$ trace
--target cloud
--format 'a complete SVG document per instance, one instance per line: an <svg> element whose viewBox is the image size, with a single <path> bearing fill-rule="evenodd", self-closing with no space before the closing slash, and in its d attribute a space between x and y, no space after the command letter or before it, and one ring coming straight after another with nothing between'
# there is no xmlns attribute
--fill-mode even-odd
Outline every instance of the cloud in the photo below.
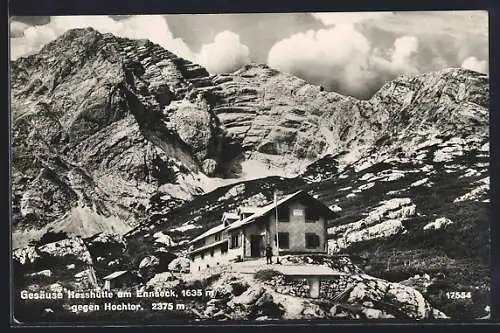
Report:
<svg viewBox="0 0 500 333"><path fill-rule="evenodd" d="M205 67L211 74L230 72L235 70L250 62L249 55L249 50L247 46L242 44L238 35L230 31L223 31L216 35L213 42L208 44L203 45L200 51L196 56L196 62Z"/></svg>
<svg viewBox="0 0 500 333"><path fill-rule="evenodd" d="M469 11L451 11L449 12L372 12L344 13L312 13L313 17L322 22L325 27L321 29L311 30L306 33L292 35L276 43L271 49L268 56L268 63L271 67L294 74L312 83L321 84L327 89L364 99L371 97L387 80L391 80L402 74L416 75L420 73L439 70L446 67L458 67L463 62L462 66L487 73L488 44L487 35L487 12Z"/></svg>
<svg viewBox="0 0 500 333"><path fill-rule="evenodd" d="M391 57L392 62L396 65L400 65L404 66L404 65L409 63L411 56L417 52L418 48L418 39L413 36L404 36L395 40L394 45L394 50Z"/></svg>
<svg viewBox="0 0 500 333"><path fill-rule="evenodd" d="M475 56L479 59L488 61L489 50L488 45L488 11L406 11L404 12L396 12L390 16L375 20L367 20L355 25L375 46L387 48L393 43L394 39L404 36L415 36L418 40L418 51L412 56L412 60L417 68L422 72L434 71L446 67L459 67L463 60L471 56Z"/></svg>
<svg viewBox="0 0 500 333"><path fill-rule="evenodd" d="M311 15L322 22L324 25L328 26L340 24L348 25L352 25L359 22L387 17L394 14L391 12L355 12L333 13L312 13Z"/></svg>
<svg viewBox="0 0 500 333"><path fill-rule="evenodd" d="M250 61L266 62L271 66L294 74L316 84L322 84L327 89L362 98L369 98L386 80L390 80L403 73L415 74L461 65L487 71L488 54L488 16L486 11L453 11L413 12L381 12L270 14L131 16L112 17L104 16L72 16L37 19L37 25L33 25L30 20L11 20L11 58L36 52L44 45L69 29L90 26L102 32L110 32L127 38L147 38L184 58L203 64L211 73L230 72Z"/></svg>
<svg viewBox="0 0 500 333"><path fill-rule="evenodd" d="M103 33L112 33L118 36L137 39L146 38L154 42L159 44L175 53L193 59L193 55L188 46L180 38L174 38L168 27L166 20L162 16L152 15L150 16L135 16L120 21L116 21L107 16L59 16L51 17L50 23L45 25L31 26L25 25L22 37L14 38L11 39L11 58L15 59L21 56L28 55L37 52L47 43L55 39L68 30L75 28L81 28L92 27ZM13 22L10 31L23 28Z"/></svg>
<svg viewBox="0 0 500 333"><path fill-rule="evenodd" d="M57 35L53 29L44 26L36 27L17 22L11 22L11 36L13 36L10 41L10 47L11 59L16 59L21 56L32 54L42 48L46 43L55 39Z"/></svg>
<svg viewBox="0 0 500 333"><path fill-rule="evenodd" d="M10 36L13 37L23 37L24 35L24 30L26 30L29 26L29 25L22 22L16 21L11 21L11 23L10 28L11 26L10 32Z"/></svg>
<svg viewBox="0 0 500 333"><path fill-rule="evenodd" d="M412 65L412 59L418 48L418 39L413 36L403 36L395 40L391 49L385 50L374 48L368 39L351 24L354 19L341 22L328 29L313 30L293 35L276 43L269 52L268 63L273 68L294 74L311 82L324 85L327 89L361 98L369 98L387 79L391 79L403 73L415 73L419 71Z"/></svg>
<svg viewBox="0 0 500 333"><path fill-rule="evenodd" d="M239 35L230 31L224 31L217 34L212 42L202 46L199 53L192 52L189 46L180 38L175 38L170 30L165 17L157 15L143 15L123 18L116 20L108 16L61 16L51 17L50 22L44 25L31 26L17 21L11 21L11 60L37 52L46 44L71 29L78 28L92 27L102 33L111 33L118 36L134 39L147 39L158 44L179 56L191 61L204 65L210 73L217 73L233 71L249 62L249 48L241 43Z"/></svg>
<svg viewBox="0 0 500 333"><path fill-rule="evenodd" d="M472 56L464 60L461 65L462 68L471 70L476 71L482 73L488 74L488 65L487 61L483 60L479 61L476 57Z"/></svg>

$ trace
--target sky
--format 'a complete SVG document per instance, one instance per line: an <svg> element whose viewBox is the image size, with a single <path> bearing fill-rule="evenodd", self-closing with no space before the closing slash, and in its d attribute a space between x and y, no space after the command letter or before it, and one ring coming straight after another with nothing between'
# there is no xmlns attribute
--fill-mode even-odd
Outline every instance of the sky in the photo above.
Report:
<svg viewBox="0 0 500 333"><path fill-rule="evenodd" d="M110 32L122 37L135 38L146 38L187 59L202 65L212 74L231 72L248 63L264 63L278 70L296 75L314 84L321 84L328 90L363 99L369 98L386 82L403 74L414 75L449 67L461 67L488 74L488 13L484 11L432 11L426 12L282 13L232 14L183 14L175 15L12 17L10 25L11 59L35 53L44 45L72 28L92 27L101 32Z"/></svg>

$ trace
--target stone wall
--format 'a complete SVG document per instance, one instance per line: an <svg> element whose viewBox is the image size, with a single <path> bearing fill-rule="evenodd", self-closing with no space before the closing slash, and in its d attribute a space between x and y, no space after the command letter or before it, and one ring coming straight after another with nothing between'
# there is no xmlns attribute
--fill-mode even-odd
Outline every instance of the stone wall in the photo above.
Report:
<svg viewBox="0 0 500 333"><path fill-rule="evenodd" d="M310 286L307 278L292 278L279 275L264 283L268 285L272 286L276 292L287 295L308 298L310 297ZM349 276L339 276L339 277L324 279L320 279L320 298L329 299L333 299L351 286L351 280Z"/></svg>
<svg viewBox="0 0 500 333"><path fill-rule="evenodd" d="M325 280L320 281L320 298L332 299L334 298L344 291L349 288L351 284L351 280L349 276L340 276L333 279Z"/></svg>
<svg viewBox="0 0 500 333"><path fill-rule="evenodd" d="M309 297L309 290L310 288L307 279L291 279L281 275L274 277L270 280L265 282L267 284L273 287L276 292L287 295L302 297Z"/></svg>

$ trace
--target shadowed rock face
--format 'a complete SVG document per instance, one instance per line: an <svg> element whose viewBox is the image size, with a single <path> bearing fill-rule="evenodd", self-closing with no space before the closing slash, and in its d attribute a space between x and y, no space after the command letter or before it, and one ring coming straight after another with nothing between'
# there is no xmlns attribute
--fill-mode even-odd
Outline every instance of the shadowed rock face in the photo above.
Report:
<svg viewBox="0 0 500 333"><path fill-rule="evenodd" d="M272 200L275 188L286 194L302 188L339 213L329 226L329 250L337 256L346 252L359 261L360 268L336 258L334 268L350 273L352 286L342 302L326 310L308 300L298 300L266 286L241 280L237 289L233 274L223 274L212 286L224 295L224 304L198 304L201 318L222 318L229 312L233 318L434 318L444 316L437 308L453 318L479 318L489 301L489 189L488 76L456 68L388 81L370 100L359 100L329 91L263 65L250 64L233 73L212 76L204 69L144 40L134 41L100 33L92 29L74 29L48 45L37 54L12 62L12 166L14 229L14 249L46 235L52 242L19 248L12 254L19 271L48 269L59 263L60 272L52 272L54 281L63 281L85 266L93 265L99 277L120 269L137 269L146 257L147 275L164 269L159 266L181 271L190 265L186 258L171 259L186 249L186 242L219 222L222 214L241 205L262 206ZM449 290L474 290L475 300L456 307L442 296ZM158 273L147 286L179 284L171 273ZM224 178L235 183L211 190L214 183L222 184ZM293 256L282 260L303 264L304 260ZM62 233L70 238L51 239ZM428 277L420 284L418 276Z"/></svg>
<svg viewBox="0 0 500 333"><path fill-rule="evenodd" d="M366 154L375 160L397 148L412 148L415 138L424 138L431 132L454 135L486 137L488 122L488 78L478 73L454 69L412 77L403 77L387 84L370 100L362 101L322 89L286 73L281 73L264 65L249 64L234 73L211 76L204 68L183 59L146 40L131 40L100 33L90 28L71 30L47 45L38 54L12 61L12 170L14 225L26 242L50 227L76 234L92 232L125 232L140 222L160 221L162 216L205 190L207 177L255 178L274 174L295 176L304 171L318 174L320 169L306 168L311 163L348 150L350 154L336 156L335 167L341 169ZM29 233L33 227L37 228L37 235Z"/></svg>
<svg viewBox="0 0 500 333"><path fill-rule="evenodd" d="M211 166L213 174L221 157L220 142L224 138L217 131L217 120L203 103L179 102L183 107L174 108L172 114L162 112L163 108L176 100L183 100L188 89L189 79L209 76L203 68L185 61L147 41L133 41L119 38L90 29L75 29L68 32L42 49L39 54L12 62L12 108L13 172L15 225L24 228L33 226L40 228L71 215L78 206L87 208L95 223L109 225L97 230L88 225L77 232L95 231L126 232L147 208L151 196L158 193L159 186L168 183L175 185L160 195L170 194L174 197L185 188L188 196L199 192L195 177L205 163ZM200 120L192 123L186 120L193 118ZM108 229L110 224L115 224L115 230ZM70 225L63 228L75 229Z"/></svg>
<svg viewBox="0 0 500 333"><path fill-rule="evenodd" d="M458 69L448 69L415 77L402 77L385 85L370 100L364 101L325 91L289 74L281 73L266 66L250 64L231 74L218 75L213 78L214 86L197 88L214 94L217 102L213 109L230 135L238 138L245 150L249 150L250 159L270 160L294 174L298 171L291 168L303 160L313 161L328 153L333 154L346 150L366 150L381 138L396 140L399 146L403 138L412 138L416 132L433 129L455 135L459 134L484 133L488 126L488 80L486 76L475 72Z"/></svg>
<svg viewBox="0 0 500 333"><path fill-rule="evenodd" d="M328 265L333 264L342 271L350 271L350 274L344 275L339 280L321 281L321 289L329 292L320 292L318 299L309 298L309 286L307 280L297 279L290 279L276 271L263 268L259 273L260 277L230 272L221 269L219 274L211 276L210 285L217 297L204 303L200 302L193 305L194 312L200 320L209 320L221 314L233 319L252 319L259 320L280 319L347 319L351 320L360 319L411 319L416 320L427 319L448 318L445 314L432 306L416 289L397 283L392 283L364 274L347 258L340 262L331 258L325 258L321 264ZM287 256L284 260L302 261L304 270L312 271L317 263L314 257ZM351 272L351 267L357 268ZM154 281L158 286L160 281ZM308 258L309 263L303 261ZM338 288L340 282L342 287Z"/></svg>

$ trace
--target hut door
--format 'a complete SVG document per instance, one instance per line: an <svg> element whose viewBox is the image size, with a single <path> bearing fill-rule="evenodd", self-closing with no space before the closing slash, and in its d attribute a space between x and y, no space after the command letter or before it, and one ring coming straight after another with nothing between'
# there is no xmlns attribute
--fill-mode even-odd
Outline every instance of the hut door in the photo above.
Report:
<svg viewBox="0 0 500 333"><path fill-rule="evenodd" d="M262 236L260 235L251 235L250 239L251 245L251 257L259 257L261 256L262 240Z"/></svg>

